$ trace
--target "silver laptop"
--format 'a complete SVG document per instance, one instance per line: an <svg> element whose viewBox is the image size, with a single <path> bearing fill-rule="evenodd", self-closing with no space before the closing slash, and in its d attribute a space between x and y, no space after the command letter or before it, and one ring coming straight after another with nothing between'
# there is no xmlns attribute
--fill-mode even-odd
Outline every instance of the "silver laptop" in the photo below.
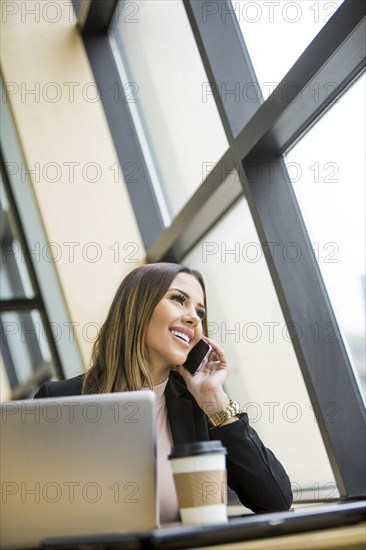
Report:
<svg viewBox="0 0 366 550"><path fill-rule="evenodd" d="M117 534L129 531L139 531L158 527L158 506L157 497L155 396L152 391L144 391L8 402L1 405L1 501L0 546L7 549L39 546L41 540L47 537L100 534Z"/></svg>

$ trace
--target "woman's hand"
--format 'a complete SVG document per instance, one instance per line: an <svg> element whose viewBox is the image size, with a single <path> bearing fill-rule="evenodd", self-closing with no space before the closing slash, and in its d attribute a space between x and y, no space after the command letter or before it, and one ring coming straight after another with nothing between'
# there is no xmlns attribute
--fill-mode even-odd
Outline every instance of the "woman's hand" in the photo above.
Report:
<svg viewBox="0 0 366 550"><path fill-rule="evenodd" d="M226 408L229 404L229 400L222 387L229 371L229 366L223 349L215 342L211 339L205 336L204 340L211 345L212 350L205 365L200 370L197 374L193 375L188 372L183 366L178 366L178 371L186 383L188 389L204 412L210 417L217 412Z"/></svg>

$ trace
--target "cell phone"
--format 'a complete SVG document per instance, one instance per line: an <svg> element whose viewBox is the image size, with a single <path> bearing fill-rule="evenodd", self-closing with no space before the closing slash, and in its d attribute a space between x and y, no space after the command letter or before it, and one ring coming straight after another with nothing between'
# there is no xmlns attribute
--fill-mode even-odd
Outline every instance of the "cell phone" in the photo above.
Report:
<svg viewBox="0 0 366 550"><path fill-rule="evenodd" d="M212 348L205 340L201 339L192 349L189 353L187 357L186 361L182 366L189 371L193 375L197 374L207 361Z"/></svg>

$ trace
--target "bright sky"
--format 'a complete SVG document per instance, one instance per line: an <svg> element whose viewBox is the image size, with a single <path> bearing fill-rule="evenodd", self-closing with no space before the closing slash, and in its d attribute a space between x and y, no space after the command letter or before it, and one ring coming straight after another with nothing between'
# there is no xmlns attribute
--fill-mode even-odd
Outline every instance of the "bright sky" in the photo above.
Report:
<svg viewBox="0 0 366 550"><path fill-rule="evenodd" d="M343 0L332 1L306 0L289 1L281 0L258 0L254 1L240 0L232 0L232 4L252 59L254 62L254 66L265 100L272 90L272 83L278 83L300 56L314 38L343 2ZM222 19L226 17L225 12L221 12Z"/></svg>

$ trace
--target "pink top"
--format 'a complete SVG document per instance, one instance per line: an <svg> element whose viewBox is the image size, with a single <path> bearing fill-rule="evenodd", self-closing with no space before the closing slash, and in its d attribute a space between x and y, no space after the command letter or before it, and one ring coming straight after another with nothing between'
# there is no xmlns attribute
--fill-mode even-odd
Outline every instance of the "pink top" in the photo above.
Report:
<svg viewBox="0 0 366 550"><path fill-rule="evenodd" d="M179 521L179 511L173 476L170 463L167 458L171 451L173 444L172 436L168 418L165 396L164 394L168 379L152 388L156 396L157 418L157 468L159 499L160 521L161 524Z"/></svg>

